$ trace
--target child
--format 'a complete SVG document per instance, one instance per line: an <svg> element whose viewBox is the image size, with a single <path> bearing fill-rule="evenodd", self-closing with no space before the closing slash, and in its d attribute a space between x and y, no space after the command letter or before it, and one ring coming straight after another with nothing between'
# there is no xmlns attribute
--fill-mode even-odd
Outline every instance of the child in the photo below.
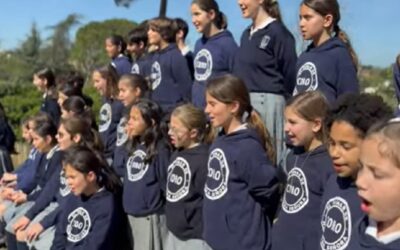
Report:
<svg viewBox="0 0 400 250"><path fill-rule="evenodd" d="M118 35L112 35L108 37L107 37L105 41L105 47L107 54L112 60L111 64L115 69L118 75L121 76L121 75L130 73L131 71L132 66L130 58L125 55L125 53L127 45L122 36Z"/></svg>
<svg viewBox="0 0 400 250"><path fill-rule="evenodd" d="M360 157L361 167L358 173L356 184L358 189L358 193L362 201L361 208L366 214L356 225L353 231L351 241L347 249L356 250L389 250L400 249L400 240L399 236L400 230L399 222L400 214L400 195L399 191L400 187L400 172L399 155L398 150L399 146L400 124L398 118L394 120L375 126L369 130L362 144Z"/></svg>
<svg viewBox="0 0 400 250"><path fill-rule="evenodd" d="M15 139L16 141L15 135L9 123L8 124L8 119L4 108L2 104L0 102L0 178L2 177L4 173L10 172L13 170L13 166L10 154L16 153L15 146Z"/></svg>
<svg viewBox="0 0 400 250"><path fill-rule="evenodd" d="M163 194L166 183L166 175L170 152L166 144L163 140L160 128L160 124L162 116L161 108L155 103L146 99L142 99L131 107L129 118L127 125L128 136L131 141L132 149L129 153L124 179L123 194L123 203L124 209L128 216L129 222L131 227L134 244L134 249L159 250L164 249L164 245L168 235L168 231L165 224L164 206L165 202Z"/></svg>
<svg viewBox="0 0 400 250"><path fill-rule="evenodd" d="M70 71L68 72L59 76L57 80L58 100L58 104L61 106L64 100L71 96L77 95L78 96L82 97L87 105L91 107L93 106L93 101L91 97L86 95L83 93L83 89L85 81L84 77L78 72L76 71Z"/></svg>
<svg viewBox="0 0 400 250"><path fill-rule="evenodd" d="M227 29L227 24L226 17L220 10L218 4L215 0L193 0L191 6L192 22L196 29L203 36L195 43L194 54L194 76L195 80L192 87L192 103L196 106L204 109L206 105L205 98L206 82L213 77L222 75L227 73L231 73L233 68L234 57L238 47L232 35Z"/></svg>
<svg viewBox="0 0 400 250"><path fill-rule="evenodd" d="M100 135L102 139L104 147L104 153L107 160L109 164L112 164L114 148L115 148L117 126L122 116L124 106L118 99L118 77L113 67L108 65L101 68L95 69L92 74L93 85L102 97L102 105L100 110L99 129Z"/></svg>
<svg viewBox="0 0 400 250"><path fill-rule="evenodd" d="M324 121L328 108L328 104L325 98L321 93L313 91L300 94L289 100L285 110L285 130L291 143L294 147L287 157L286 162L286 169L287 177L282 202L281 209L278 215L277 220L273 226L272 241L272 250L290 250L305 249L309 250L318 249L320 226L320 216L322 197L326 181L333 172L332 165L332 161L325 145L325 134Z"/></svg>
<svg viewBox="0 0 400 250"><path fill-rule="evenodd" d="M122 76L119 81L118 85L119 93L118 98L123 104L125 108L125 113L129 113L123 116L120 121L117 128L117 139L115 148L114 153L114 160L112 165L117 174L120 178L124 178L126 161L128 157L128 154L126 142L128 141L128 135L126 129L127 118L129 115L130 107L139 100L139 98L148 96L148 84L144 77L138 74L128 74Z"/></svg>
<svg viewBox="0 0 400 250"><path fill-rule="evenodd" d="M149 55L146 52L148 42L147 31L148 33L147 23L143 23L129 32L128 36L128 40L127 51L131 54L134 59L132 64L132 68L130 73L135 74L139 74L148 79L150 76L150 67L151 67Z"/></svg>
<svg viewBox="0 0 400 250"><path fill-rule="evenodd" d="M51 250L64 249L126 249L124 245L127 243L126 235L126 217L123 211L121 203L121 185L116 175L111 170L99 154L84 146L74 146L66 151L63 161L63 165L67 183L70 188L73 195L69 197L63 208L62 213L57 224L56 233Z"/></svg>
<svg viewBox="0 0 400 250"><path fill-rule="evenodd" d="M252 24L243 31L240 44L235 61L235 65L233 73L244 81L250 93L250 96L253 107L260 113L267 128L271 132L274 139L274 145L278 161L282 160L284 149L284 133L283 129L284 117L285 98L292 95L295 79L296 62L297 58L295 47L295 41L293 36L285 26L282 20L277 0L266 0L262 1L254 0L238 0L239 6L242 12L242 17L248 19L252 19Z"/></svg>
<svg viewBox="0 0 400 250"><path fill-rule="evenodd" d="M191 75L193 81L194 75L193 53L190 49L185 42L189 30L187 22L181 18L175 18L174 21L177 27L176 38L176 43L183 56L184 56L186 60L191 74Z"/></svg>
<svg viewBox="0 0 400 250"><path fill-rule="evenodd" d="M204 143L207 138L209 128L207 128L207 118L203 111L190 104L185 104L174 109L171 115L170 125L168 134L177 151L172 155L168 169L166 196L167 201L165 210L168 228L171 232L166 249L169 250L182 250L191 249L206 250L210 249L202 239L202 214L203 192L205 182L207 175L208 144Z"/></svg>
<svg viewBox="0 0 400 250"><path fill-rule="evenodd" d="M329 152L337 175L331 175L326 184L323 195L321 224L322 228L322 237L320 240L320 250L333 250L346 249L349 243L354 225L363 215L360 206L360 202L355 185L355 181L359 167L361 145L367 131L375 122L391 116L391 110L383 101L381 97L365 94L357 94L349 93L341 96L335 104L328 117L327 121L327 125L330 131L329 142Z"/></svg>
<svg viewBox="0 0 400 250"><path fill-rule="evenodd" d="M91 108L87 105L82 97L78 96L71 96L64 101L61 107L61 111L62 113L61 118L66 120L72 117L81 117L82 119L86 119L91 126L93 128L97 130L99 130L98 129L94 115Z"/></svg>
<svg viewBox="0 0 400 250"><path fill-rule="evenodd" d="M226 75L212 79L208 82L206 92L207 105L205 110L213 127L222 129L221 135L214 141L209 150L207 178L204 189L205 197L203 204L203 238L212 249L227 250L235 249L258 250L265 250L270 249L270 223L268 210L278 202L278 188L275 168L269 159L273 159L273 149L269 140L269 136L259 116L252 108L248 91L241 80L231 75Z"/></svg>
<svg viewBox="0 0 400 250"><path fill-rule="evenodd" d="M176 29L172 20L167 18L156 18L149 21L148 40L149 44L157 46L159 50L152 55L151 78L151 86L152 92L151 99L159 104L163 110L164 113L169 113L180 103L186 102L190 101L190 96L191 82L190 72L185 59L175 44L175 35Z"/></svg>
<svg viewBox="0 0 400 250"><path fill-rule="evenodd" d="M297 62L297 73L296 86L294 90L294 95L307 91L318 90L322 92L331 104L342 94L348 92L359 92L359 88L357 76L357 70L358 66L357 57L346 34L339 28L340 14L339 4L336 0L303 0L300 10L300 27L303 39L312 41L306 51L301 54Z"/></svg>
<svg viewBox="0 0 400 250"><path fill-rule="evenodd" d="M40 111L48 113L53 120L56 125L58 124L59 120L61 114L59 105L57 103L57 96L55 78L53 72L49 68L45 68L33 74L33 83L37 88L37 89L43 93L43 101L41 105Z"/></svg>

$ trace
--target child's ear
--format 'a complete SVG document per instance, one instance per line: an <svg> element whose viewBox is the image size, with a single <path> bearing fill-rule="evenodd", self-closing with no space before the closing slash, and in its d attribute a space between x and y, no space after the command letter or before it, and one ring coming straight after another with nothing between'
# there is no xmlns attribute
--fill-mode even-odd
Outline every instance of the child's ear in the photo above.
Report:
<svg viewBox="0 0 400 250"><path fill-rule="evenodd" d="M238 101L234 101L230 104L228 105L230 105L231 113L233 114L237 114L239 110L240 106L239 102Z"/></svg>
<svg viewBox="0 0 400 250"><path fill-rule="evenodd" d="M312 127L312 131L315 133L319 132L320 131L321 131L323 124L323 122L321 118L316 118L314 121L314 123Z"/></svg>
<svg viewBox="0 0 400 250"><path fill-rule="evenodd" d="M80 142L82 137L81 134L78 134L74 135L72 139L75 143L79 143Z"/></svg>
<svg viewBox="0 0 400 250"><path fill-rule="evenodd" d="M189 133L189 137L192 139L196 139L199 135L198 130L196 129L191 129Z"/></svg>
<svg viewBox="0 0 400 250"><path fill-rule="evenodd" d="M140 41L138 44L138 46L141 50L145 48L145 45L143 41Z"/></svg>
<svg viewBox="0 0 400 250"><path fill-rule="evenodd" d="M212 20L214 20L216 16L215 10L209 10L211 11L207 11L209 12L207 13L209 18Z"/></svg>
<svg viewBox="0 0 400 250"><path fill-rule="evenodd" d="M52 143L53 139L50 135L46 135L44 139L45 139L46 144L49 145Z"/></svg>
<svg viewBox="0 0 400 250"><path fill-rule="evenodd" d="M324 25L323 23L324 28L328 28L332 26L333 22L333 15L331 14L327 14L329 15L324 16Z"/></svg>
<svg viewBox="0 0 400 250"><path fill-rule="evenodd" d="M98 178L94 172L93 171L89 171L86 175L86 179L91 182L95 182L96 178L98 179Z"/></svg>
<svg viewBox="0 0 400 250"><path fill-rule="evenodd" d="M134 95L136 98L140 98L142 94L141 92L142 92L140 88L139 87L135 87L134 91Z"/></svg>

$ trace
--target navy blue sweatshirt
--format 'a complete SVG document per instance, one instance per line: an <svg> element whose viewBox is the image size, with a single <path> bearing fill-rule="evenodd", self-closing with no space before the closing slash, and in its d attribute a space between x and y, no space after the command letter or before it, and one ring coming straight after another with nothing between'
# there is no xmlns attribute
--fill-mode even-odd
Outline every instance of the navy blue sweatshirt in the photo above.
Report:
<svg viewBox="0 0 400 250"><path fill-rule="evenodd" d="M58 126L61 115L61 111L56 98L54 98L49 95L45 94L43 101L40 108L40 111L47 113L52 119L55 124Z"/></svg>
<svg viewBox="0 0 400 250"><path fill-rule="evenodd" d="M170 111L179 104L190 101L191 89L192 82L189 69L185 59L174 42L162 50L155 53L151 56L152 60L151 73L151 82L152 90L151 99L160 105L165 113Z"/></svg>
<svg viewBox="0 0 400 250"><path fill-rule="evenodd" d="M166 196L167 201L165 209L168 229L177 237L183 240L194 239L194 238L201 239L203 230L202 211L203 197L204 191L204 186L207 175L208 145L201 144L193 148L176 151L171 158L171 163L168 168Z"/></svg>
<svg viewBox="0 0 400 250"><path fill-rule="evenodd" d="M116 57L112 59L111 65L115 68L118 75L119 76L121 76L125 74L129 74L131 72L132 64L131 60L126 56L122 54L121 54Z"/></svg>
<svg viewBox="0 0 400 250"><path fill-rule="evenodd" d="M208 80L214 77L229 73L232 73L235 55L237 51L238 47L231 33L225 30L213 36L208 38L204 36L196 42L194 52L194 76L195 80L192 89L192 102L196 107L205 108L205 98L206 84Z"/></svg>
<svg viewBox="0 0 400 250"><path fill-rule="evenodd" d="M61 162L62 156L62 152L58 150L58 146L55 146L54 148L45 155L40 163L37 168L37 172L35 178L35 186L34 190L30 193L29 194L27 198L28 201L35 201L39 196L42 191L48 182L51 178L52 175L59 170Z"/></svg>
<svg viewBox="0 0 400 250"><path fill-rule="evenodd" d="M353 230L352 237L349 245L348 250L400 250L400 239L395 240L387 244L379 242L373 237L365 233L367 228L369 224L369 220L368 216L364 216L362 219L357 222L355 227Z"/></svg>
<svg viewBox="0 0 400 250"><path fill-rule="evenodd" d="M320 242L320 249L325 250L338 250L345 249L350 241L352 229L356 223L362 218L364 214L361 209L361 201L357 193L357 189L353 179L351 178L343 178L333 174L329 178L325 187L322 205L322 216L321 220L322 232L322 236Z"/></svg>
<svg viewBox="0 0 400 250"><path fill-rule="evenodd" d="M127 227L125 218L126 216L120 203L120 198L104 189L101 190L89 197L70 195L60 215L56 228L55 236L51 250L67 250L71 249L92 250L100 250L123 249L121 245L127 242L125 228Z"/></svg>
<svg viewBox="0 0 400 250"><path fill-rule="evenodd" d="M165 203L165 199L162 191L165 190L167 170L170 155L170 151L163 142L159 142L156 148L157 152L149 163L145 163L145 158L147 157L145 145L138 144L129 157L126 163L126 170L124 179L123 194L123 204L125 212L130 215L138 217L150 215L161 211Z"/></svg>
<svg viewBox="0 0 400 250"><path fill-rule="evenodd" d="M356 68L352 61L350 53L346 46L339 38L333 37L316 48L312 43L306 51L301 54L297 62L297 67L296 84L294 94L310 91L317 90L321 91L326 97L331 104L341 95L348 92L359 93L359 87Z"/></svg>
<svg viewBox="0 0 400 250"><path fill-rule="evenodd" d="M118 125L117 130L117 136L116 145L114 151L114 157L112 165L114 169L119 177L124 177L126 161L128 157L128 152L126 143L128 140L128 136L125 131L125 126L127 122L127 118L126 117L122 117Z"/></svg>
<svg viewBox="0 0 400 250"><path fill-rule="evenodd" d="M282 200L281 210L279 212L277 220L273 226L272 235L272 250L296 250L300 249L309 250L314 250L319 248L319 244L321 228L321 207L325 184L328 179L333 173L332 161L327 150L324 146L320 146L311 151L298 154L292 152L288 155L287 164L288 176Z"/></svg>
<svg viewBox="0 0 400 250"><path fill-rule="evenodd" d="M102 106L99 112L100 117L99 120L99 131L104 147L104 153L106 158L113 158L113 154L116 143L117 137L117 127L121 119L124 108L123 104L118 100L113 99L103 98L102 102Z"/></svg>
<svg viewBox="0 0 400 250"><path fill-rule="evenodd" d="M14 172L17 176L17 184L16 188L17 190L21 190L25 193L29 193L34 189L35 183L35 175L37 171L37 168L40 163L42 159L45 155L39 152L39 151L32 147L29 154L27 159L22 163L18 169Z"/></svg>
<svg viewBox="0 0 400 250"><path fill-rule="evenodd" d="M219 136L211 146L208 161L208 172L205 187L205 198L203 204L203 232L204 240L215 250L230 250L234 249L259 250L270 249L270 222L263 208L271 205L271 197L276 196L278 185L275 169L267 157L257 133L251 129L244 128L229 134Z"/></svg>
<svg viewBox="0 0 400 250"><path fill-rule="evenodd" d="M400 106L400 69L398 64L396 62L393 66L393 79L396 96L398 103ZM395 111L396 116L400 116L400 110L399 105L397 108L396 106L396 113Z"/></svg>
<svg viewBox="0 0 400 250"><path fill-rule="evenodd" d="M295 41L293 36L281 22L277 21L273 21L272 23L250 35L251 26L243 32L241 39L241 44L236 57L234 68L234 74L245 81L249 92L264 93L270 93L288 96L291 95L294 87L296 65L297 55L295 49Z"/></svg>
<svg viewBox="0 0 400 250"><path fill-rule="evenodd" d="M135 74L139 74L143 76L144 78L148 79L150 78L151 70L151 62L152 64L151 54L145 54L147 55L143 55L139 58L135 60L132 64L131 72L129 73Z"/></svg>

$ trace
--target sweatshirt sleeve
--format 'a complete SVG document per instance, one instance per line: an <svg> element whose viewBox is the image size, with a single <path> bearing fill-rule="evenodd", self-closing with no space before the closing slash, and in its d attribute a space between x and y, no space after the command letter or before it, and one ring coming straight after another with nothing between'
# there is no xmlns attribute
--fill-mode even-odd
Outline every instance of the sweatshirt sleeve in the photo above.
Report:
<svg viewBox="0 0 400 250"><path fill-rule="evenodd" d="M42 219L39 223L41 224L44 229L48 229L50 227L54 225L56 225L57 220L58 216L61 212L61 207L59 206L56 208Z"/></svg>
<svg viewBox="0 0 400 250"><path fill-rule="evenodd" d="M171 64L172 76L175 81L176 84L181 93L181 97L185 102L189 102L191 99L191 93L192 81L191 74L186 61L184 57L180 54L179 55L173 58L171 62Z"/></svg>
<svg viewBox="0 0 400 250"><path fill-rule="evenodd" d="M346 56L341 57L339 61L338 59L337 66L337 97L345 93L351 92L352 93L358 93L360 92L356 69L349 54L347 52Z"/></svg>
<svg viewBox="0 0 400 250"><path fill-rule="evenodd" d="M53 250L64 250L67 242L66 236L66 232L68 213L68 212L65 206L62 210L61 207L58 215L59 215L56 219L57 222L56 227L54 238L50 249Z"/></svg>
<svg viewBox="0 0 400 250"><path fill-rule="evenodd" d="M162 148L159 150L159 154L158 152L156 162L158 180L160 183L161 189L165 195L166 188L167 178L167 170L169 165L170 157L170 153L168 149L166 148Z"/></svg>

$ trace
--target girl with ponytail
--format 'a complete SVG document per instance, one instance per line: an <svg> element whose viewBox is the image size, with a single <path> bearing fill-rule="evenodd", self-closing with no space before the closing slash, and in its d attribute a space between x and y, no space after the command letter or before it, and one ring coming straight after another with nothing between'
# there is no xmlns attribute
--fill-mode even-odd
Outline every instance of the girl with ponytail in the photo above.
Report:
<svg viewBox="0 0 400 250"><path fill-rule="evenodd" d="M250 104L250 97L245 85L240 79L231 75L227 75L209 80L206 95L207 105L205 110L213 127L222 129L221 133L211 145L209 150L207 175L204 190L205 195L203 203L203 238L212 249L247 249L252 250L269 249L270 236L269 227L274 213L272 208L278 203L278 189L276 173L273 163L274 157L268 134L259 116Z"/></svg>
<svg viewBox="0 0 400 250"><path fill-rule="evenodd" d="M345 32L340 28L339 23L341 18L339 5L337 0L303 0L300 9L300 26L301 34L304 40L309 40L312 42L308 47L306 51L301 54L298 60L297 66L296 84L293 95L303 92L317 90L323 93L331 104L341 95L347 92L359 93L359 86L357 76L358 62L356 54L352 47L349 39Z"/></svg>
<svg viewBox="0 0 400 250"><path fill-rule="evenodd" d="M193 0L191 6L192 22L196 29L203 36L196 41L194 52L194 83L192 87L192 102L196 107L203 108L205 107L205 96L206 82L213 77L232 72L233 68L234 58L237 49L237 45L232 35L227 29L227 22L226 17L220 10L218 4L215 0Z"/></svg>

